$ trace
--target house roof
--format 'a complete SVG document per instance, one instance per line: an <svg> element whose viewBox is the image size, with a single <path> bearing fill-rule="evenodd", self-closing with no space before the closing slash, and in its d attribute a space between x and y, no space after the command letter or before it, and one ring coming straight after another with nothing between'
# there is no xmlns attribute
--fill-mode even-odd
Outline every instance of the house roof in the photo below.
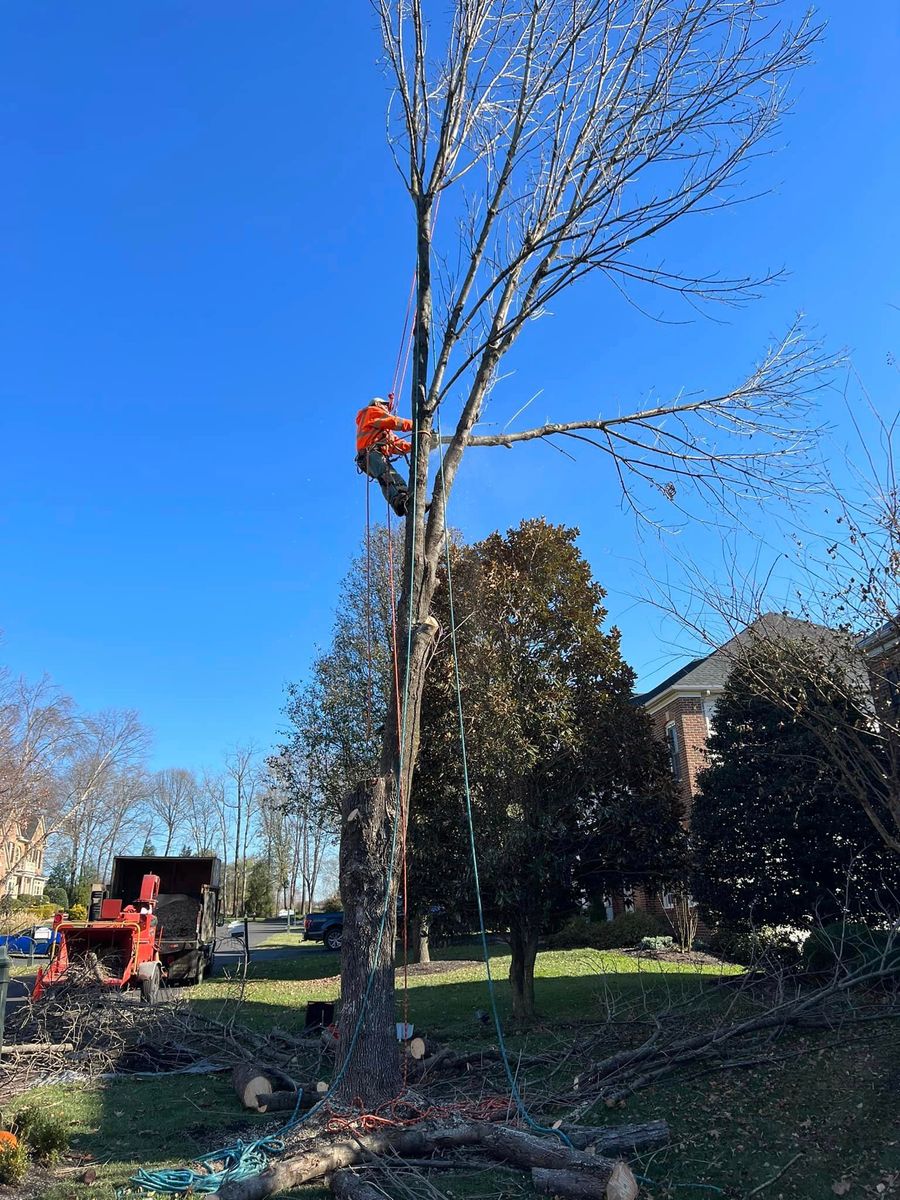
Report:
<svg viewBox="0 0 900 1200"><path fill-rule="evenodd" d="M733 664L736 650L750 639L764 637L809 637L818 642L835 637L833 632L825 627L781 613L765 613L736 635L706 656L692 660L663 680L649 691L635 697L635 703L645 706L670 690L687 691L705 690L724 687Z"/></svg>

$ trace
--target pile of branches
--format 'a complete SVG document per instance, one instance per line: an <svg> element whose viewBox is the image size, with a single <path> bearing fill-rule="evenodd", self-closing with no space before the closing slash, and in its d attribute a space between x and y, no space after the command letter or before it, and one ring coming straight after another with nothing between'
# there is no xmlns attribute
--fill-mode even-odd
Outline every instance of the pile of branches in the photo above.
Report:
<svg viewBox="0 0 900 1200"><path fill-rule="evenodd" d="M642 1036L632 1045L600 1057L596 1052L608 1039L609 1028L584 1041L576 1057L579 1067L571 1093L553 1097L551 1104L556 1112L566 1102L570 1120L579 1121L599 1105L619 1106L630 1096L677 1072L681 1079L718 1071L773 1065L785 1057L779 1039L790 1029L829 1029L844 1032L855 1024L900 1019L900 974L893 955L883 960L835 969L831 974L813 979L784 969L750 970L745 975L725 977L712 981L719 994L707 1025L698 1028L695 996L669 1004L655 1012L642 1014Z"/></svg>
<svg viewBox="0 0 900 1200"><path fill-rule="evenodd" d="M9 1096L19 1094L39 1083L76 1077L95 1078L117 1074L154 1074L177 1071L191 1073L228 1069L242 1061L260 1062L286 1079L303 1077L319 1070L323 1053L319 1040L294 1037L276 1028L262 1036L232 1019L217 1021L194 1012L188 1001L168 996L161 1004L140 1004L137 994L104 985L90 964L72 971L39 999L21 1005L8 1017L0 1069L0 1091Z"/></svg>

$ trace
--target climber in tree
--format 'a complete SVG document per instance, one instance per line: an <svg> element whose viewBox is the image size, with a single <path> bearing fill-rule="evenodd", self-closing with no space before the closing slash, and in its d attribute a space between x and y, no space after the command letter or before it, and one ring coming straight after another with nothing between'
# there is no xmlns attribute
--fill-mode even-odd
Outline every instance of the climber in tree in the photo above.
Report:
<svg viewBox="0 0 900 1200"><path fill-rule="evenodd" d="M411 443L395 436L396 432L410 432L413 428L413 421L392 414L392 402L375 397L368 405L359 411L356 418L357 435L356 440L357 457L356 462L360 471L378 482L387 502L399 517L405 517L408 497L408 484L392 465L391 459L411 451Z"/></svg>

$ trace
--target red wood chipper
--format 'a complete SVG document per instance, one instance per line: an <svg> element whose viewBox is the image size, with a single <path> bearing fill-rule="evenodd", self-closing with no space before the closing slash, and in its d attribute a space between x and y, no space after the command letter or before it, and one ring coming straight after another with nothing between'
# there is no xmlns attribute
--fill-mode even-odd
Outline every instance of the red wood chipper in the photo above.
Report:
<svg viewBox="0 0 900 1200"><path fill-rule="evenodd" d="M155 911L161 879L153 873L143 877L138 899L123 907L122 899L105 899L100 902L98 917L81 922L63 918L54 922L60 936L55 956L49 966L39 971L32 995L36 999L53 986L63 981L101 985L122 990L140 987L142 1002L153 1003L157 1000L162 982L162 967L159 954L160 931Z"/></svg>

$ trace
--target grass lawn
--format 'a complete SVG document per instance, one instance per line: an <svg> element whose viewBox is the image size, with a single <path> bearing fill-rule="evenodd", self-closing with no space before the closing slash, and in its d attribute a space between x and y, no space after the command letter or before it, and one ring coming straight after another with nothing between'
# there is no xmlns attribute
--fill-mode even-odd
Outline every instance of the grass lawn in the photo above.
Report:
<svg viewBox="0 0 900 1200"><path fill-rule="evenodd" d="M28 958L10 958L10 978L19 978L23 977L34 976L42 965L47 965L48 960L43 958L36 958L33 963L29 963Z"/></svg>
<svg viewBox="0 0 900 1200"><path fill-rule="evenodd" d="M311 945L303 942L302 930L300 924L294 924L290 931L286 929L270 935L258 948L265 948L286 947L299 948Z"/></svg>
<svg viewBox="0 0 900 1200"><path fill-rule="evenodd" d="M900 1041L896 1022L880 1021L835 1032L818 1030L783 1035L777 1065L703 1075L689 1069L632 1097L622 1111L597 1110L586 1120L596 1123L665 1117L673 1128L673 1146L634 1164L647 1181L643 1195L656 1198L724 1195L741 1200L801 1154L779 1179L758 1193L763 1200L824 1200L836 1183L850 1197L900 1197ZM112 1200L137 1165L184 1165L193 1154L212 1150L275 1123L240 1112L226 1077L184 1077L110 1082L84 1087L45 1087L30 1095L56 1108L73 1130L75 1148L97 1160L98 1182L86 1186L73 1174L39 1192L42 1200ZM580 1023L603 1031L611 1049L621 1045L622 1032L667 1001L679 1019L700 1026L723 1002L724 990L710 985L716 970L637 960L622 954L568 951L543 953L538 959L536 992L542 1020L529 1030L509 1033L510 1050L542 1048L578 1037ZM476 947L464 946L440 952L457 965L445 973L409 977L409 1018L421 1029L460 1048L494 1043L493 1031L475 1020L475 1011L486 1006L485 965L466 962L478 956ZM307 1001L337 997L338 957L311 945L289 958L251 965L241 1019L253 1027L301 1028ZM442 1172L433 1182L454 1198L532 1195L523 1175L489 1171L470 1178ZM233 1000L236 983L214 978L192 992L192 1002L212 1016ZM503 946L491 947L500 1011L508 1020L508 957ZM577 1053L551 1084L554 1092L566 1092L581 1065ZM551 1094L551 1085L529 1072L521 1083L532 1097ZM320 1193L305 1188L299 1194L311 1200Z"/></svg>

